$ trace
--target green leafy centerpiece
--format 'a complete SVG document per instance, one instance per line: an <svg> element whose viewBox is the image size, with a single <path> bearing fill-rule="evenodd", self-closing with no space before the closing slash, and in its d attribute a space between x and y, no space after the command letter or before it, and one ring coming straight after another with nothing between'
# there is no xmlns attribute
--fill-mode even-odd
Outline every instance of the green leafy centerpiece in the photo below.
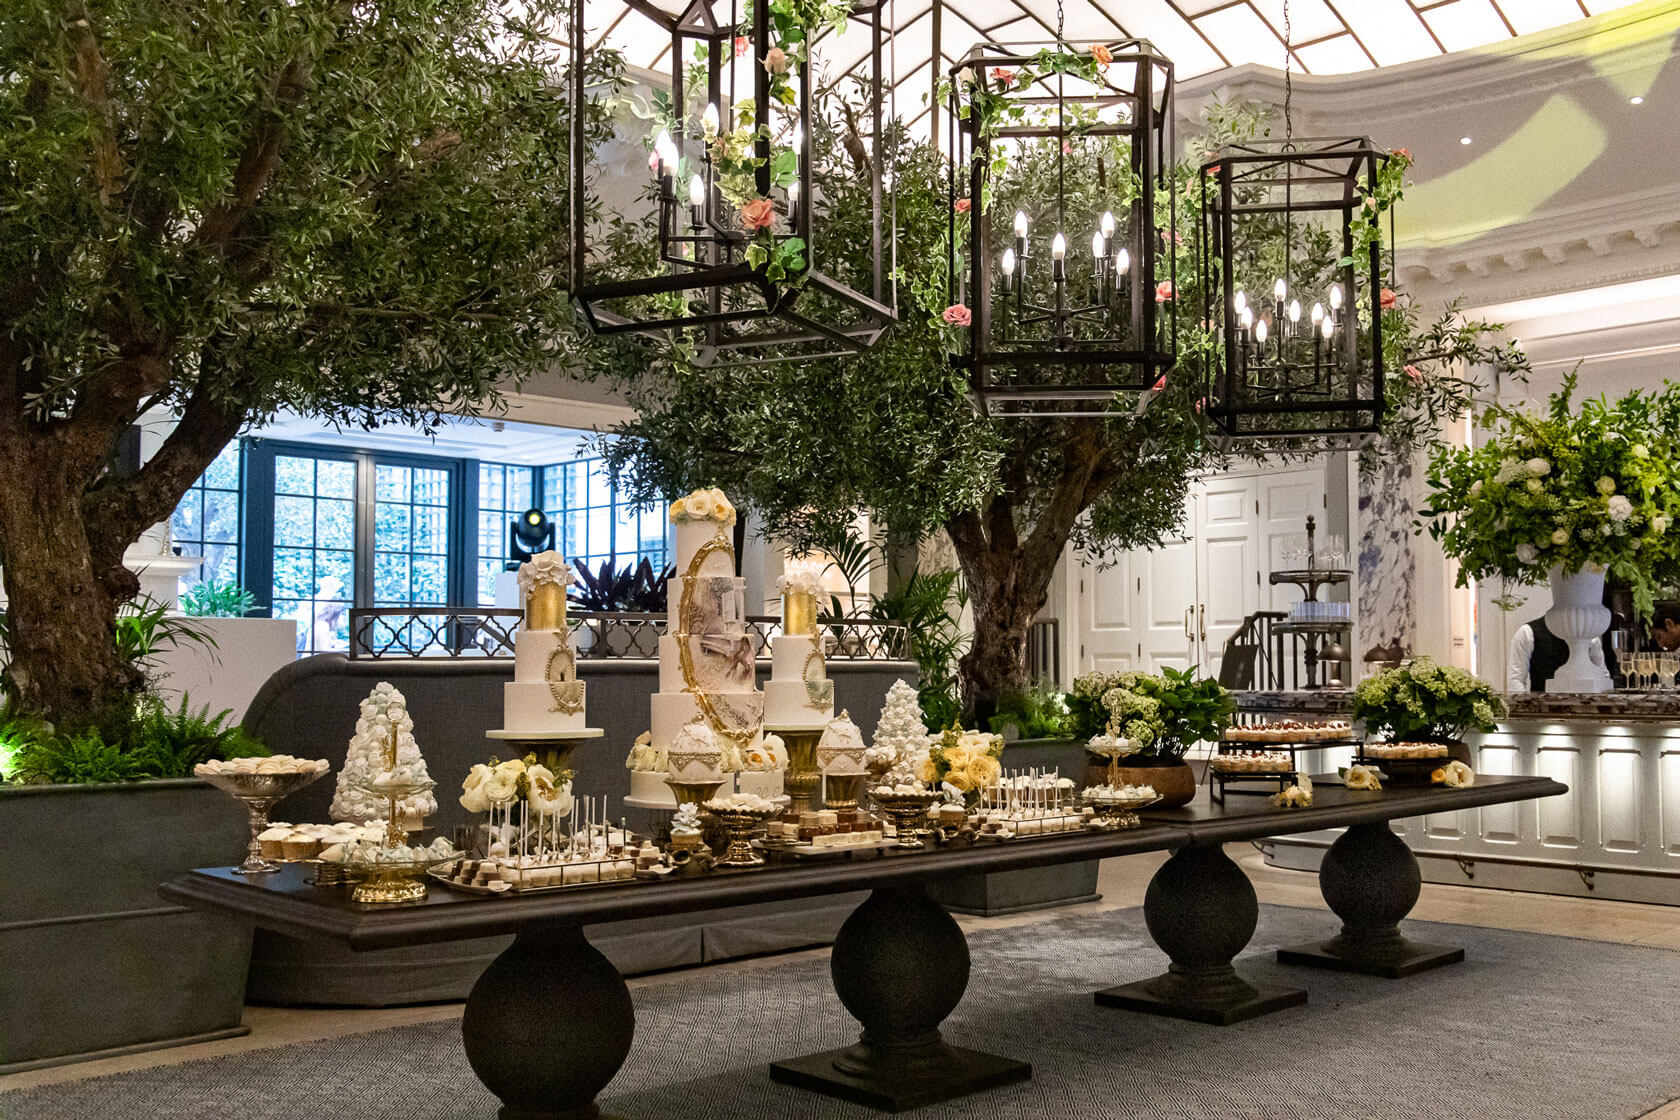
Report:
<svg viewBox="0 0 1680 1120"><path fill-rule="evenodd" d="M1419 657L1404 667L1375 674L1360 683L1353 693L1353 716L1363 721L1368 732L1395 742L1461 743L1468 730L1491 732L1506 713L1505 705L1486 682L1457 667L1440 665L1428 657Z"/></svg>
<svg viewBox="0 0 1680 1120"><path fill-rule="evenodd" d="M1439 449L1432 457L1428 480L1434 495L1422 516L1446 555L1460 561L1459 585L1496 576L1517 587L1551 581L1553 605L1546 615L1547 628L1570 645L1569 661L1546 685L1552 692L1602 692L1612 687L1608 673L1591 659L1591 649L1608 626L1611 614L1601 603L1606 572L1632 589L1637 610L1649 617L1656 587L1680 576L1680 543L1670 531L1680 508L1672 434L1680 423L1680 393L1672 383L1655 392L1635 391L1612 402L1602 397L1574 402L1575 376L1571 374L1540 416L1500 406L1491 407L1480 420L1490 436L1478 447ZM1502 606L1521 602L1508 594Z"/></svg>
<svg viewBox="0 0 1680 1120"><path fill-rule="evenodd" d="M1195 671L1164 667L1158 675L1133 671L1086 674L1076 678L1068 704L1080 736L1091 739L1093 751L1102 743L1128 742L1132 748L1122 768L1113 757L1104 760L1109 782L1121 781L1152 785L1162 796L1162 804L1169 806L1187 803L1194 794L1195 777L1184 760L1185 752L1198 741L1217 741L1230 721L1235 704L1229 694L1215 679L1198 677Z"/></svg>

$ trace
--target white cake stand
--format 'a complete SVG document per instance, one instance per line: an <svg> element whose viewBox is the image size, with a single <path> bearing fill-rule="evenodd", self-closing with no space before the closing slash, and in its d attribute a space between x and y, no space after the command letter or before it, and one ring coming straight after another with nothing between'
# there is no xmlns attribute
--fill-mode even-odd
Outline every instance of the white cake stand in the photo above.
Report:
<svg viewBox="0 0 1680 1120"><path fill-rule="evenodd" d="M550 731L524 731L505 729L486 730L487 738L527 748L554 772L573 769L570 764L571 755L585 741L602 738L605 734L602 728L585 728Z"/></svg>

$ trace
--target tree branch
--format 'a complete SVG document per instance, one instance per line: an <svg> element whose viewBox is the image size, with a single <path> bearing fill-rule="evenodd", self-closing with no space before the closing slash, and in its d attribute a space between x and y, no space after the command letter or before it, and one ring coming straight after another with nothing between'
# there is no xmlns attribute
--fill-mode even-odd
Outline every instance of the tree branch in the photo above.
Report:
<svg viewBox="0 0 1680 1120"><path fill-rule="evenodd" d="M126 167L116 141L115 114L108 92L109 66L102 55L86 10L79 6L71 25L75 33L74 58L76 72L74 78L78 95L99 118L101 127L93 141L92 166L102 205L108 205L120 191Z"/></svg>
<svg viewBox="0 0 1680 1120"><path fill-rule="evenodd" d="M267 186L279 161L281 143L284 137L283 116L278 110L294 107L305 91L307 74L302 60L292 59L282 71L274 86L275 109L263 111L254 125L234 172L232 190L228 200L207 211L195 231L194 240L196 244L217 249L225 254Z"/></svg>

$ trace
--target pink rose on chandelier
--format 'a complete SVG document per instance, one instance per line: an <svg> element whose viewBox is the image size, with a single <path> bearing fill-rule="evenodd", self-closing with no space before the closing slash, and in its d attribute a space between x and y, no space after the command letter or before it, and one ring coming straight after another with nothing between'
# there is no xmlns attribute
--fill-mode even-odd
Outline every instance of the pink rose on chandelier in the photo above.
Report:
<svg viewBox="0 0 1680 1120"><path fill-rule="evenodd" d="M1092 48L1091 54L1099 69L1105 69L1113 60L1113 53L1106 45L1098 44Z"/></svg>
<svg viewBox="0 0 1680 1120"><path fill-rule="evenodd" d="M970 212L971 208L971 200L967 198L960 198L955 201L954 206L955 212L959 214L965 214Z"/></svg>
<svg viewBox="0 0 1680 1120"><path fill-rule="evenodd" d="M1394 308L1397 303L1397 295L1392 289L1386 288L1381 288L1379 296L1379 302L1382 309L1386 310Z"/></svg>
<svg viewBox="0 0 1680 1120"><path fill-rule="evenodd" d="M750 51L752 44L750 39L746 36L737 36L734 41L734 53L736 58L740 58Z"/></svg>
<svg viewBox="0 0 1680 1120"><path fill-rule="evenodd" d="M1016 78L1015 71L1002 67L995 67L990 73L990 77L994 80L1005 86L1013 84Z"/></svg>
<svg viewBox="0 0 1680 1120"><path fill-rule="evenodd" d="M1403 368L1405 375L1414 382L1421 382L1423 378L1423 372L1413 364L1406 364Z"/></svg>
<svg viewBox="0 0 1680 1120"><path fill-rule="evenodd" d="M757 198L743 204L740 211L741 220L744 227L753 230L761 230L770 227L776 220L775 206L772 200L765 198Z"/></svg>
<svg viewBox="0 0 1680 1120"><path fill-rule="evenodd" d="M1176 294L1171 280L1163 280L1157 285L1155 296L1157 302L1164 302L1172 300Z"/></svg>
<svg viewBox="0 0 1680 1120"><path fill-rule="evenodd" d="M972 316L970 309L964 305L957 304L949 307L942 313L943 321L949 324L962 327L971 326Z"/></svg>
<svg viewBox="0 0 1680 1120"><path fill-rule="evenodd" d="M1166 387L1167 379L1167 374L1163 373L1153 385L1151 391L1158 392L1162 391Z"/></svg>
<svg viewBox="0 0 1680 1120"><path fill-rule="evenodd" d="M780 75L786 73L789 67L789 61L782 47L777 46L772 48L767 52L762 64L768 73Z"/></svg>

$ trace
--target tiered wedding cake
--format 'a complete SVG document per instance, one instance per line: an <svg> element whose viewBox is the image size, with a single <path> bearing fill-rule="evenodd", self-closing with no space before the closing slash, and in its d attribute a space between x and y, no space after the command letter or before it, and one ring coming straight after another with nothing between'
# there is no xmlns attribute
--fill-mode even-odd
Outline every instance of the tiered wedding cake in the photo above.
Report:
<svg viewBox="0 0 1680 1120"><path fill-rule="evenodd" d="M600 731L585 726L585 682L578 679L575 653L566 621L566 594L573 572L557 552L549 551L536 555L519 568L518 578L526 619L515 639L515 679L504 686L504 739L524 735L547 739L574 733L578 738L598 736Z"/></svg>
<svg viewBox="0 0 1680 1120"><path fill-rule="evenodd" d="M834 683L827 678L821 634L816 623L817 601L823 564L807 560L790 560L778 584L783 600L783 632L772 640L772 674L765 686L765 726L777 731L822 729L833 716Z"/></svg>
<svg viewBox="0 0 1680 1120"><path fill-rule="evenodd" d="M687 725L699 720L712 732L721 755L726 784L719 796L727 796L732 788L766 797L780 796L785 758L762 738L764 695L756 688L754 643L746 628L744 580L735 575L735 556L730 529L736 521L735 510L720 490L699 490L673 503L669 517L675 528L675 575L668 583L668 629L659 639L659 690L651 699L651 734L630 753L631 801L642 804L673 805L675 801L666 783L671 748Z"/></svg>

